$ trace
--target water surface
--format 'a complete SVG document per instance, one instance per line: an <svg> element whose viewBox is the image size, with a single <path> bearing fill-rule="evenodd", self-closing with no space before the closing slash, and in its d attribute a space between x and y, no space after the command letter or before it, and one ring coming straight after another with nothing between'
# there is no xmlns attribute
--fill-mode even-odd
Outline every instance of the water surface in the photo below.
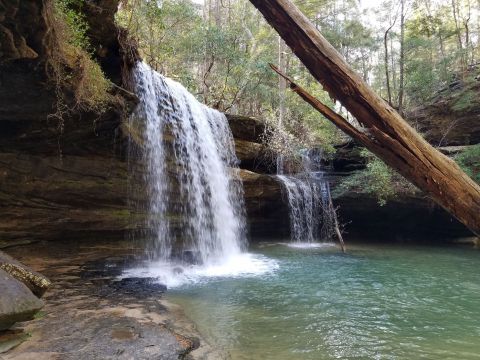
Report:
<svg viewBox="0 0 480 360"><path fill-rule="evenodd" d="M447 247L443 248L402 246L357 246L344 255L332 246L305 249L270 243L250 250L255 253L275 261L275 268L256 276L236 277L212 277L198 283L188 283L170 291L170 299L184 307L186 313L197 325L200 332L211 344L221 349L232 359L447 359L480 359L480 279L478 272L480 261L480 252L469 248Z"/></svg>

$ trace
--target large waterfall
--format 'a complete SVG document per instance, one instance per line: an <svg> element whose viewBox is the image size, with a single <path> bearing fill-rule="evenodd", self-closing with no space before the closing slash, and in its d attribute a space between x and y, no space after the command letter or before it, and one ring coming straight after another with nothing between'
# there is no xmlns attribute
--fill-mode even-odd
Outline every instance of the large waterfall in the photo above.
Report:
<svg viewBox="0 0 480 360"><path fill-rule="evenodd" d="M245 224L243 190L235 169L238 164L234 149L233 138L225 115L200 103L180 84L159 74L143 63L138 63L134 71L135 90L140 102L132 119L131 127L139 129L142 141L141 154L146 168L144 180L148 196L146 208L148 235L147 251L151 260L169 261L173 260L202 264L214 264L227 258L240 254L245 245Z"/></svg>

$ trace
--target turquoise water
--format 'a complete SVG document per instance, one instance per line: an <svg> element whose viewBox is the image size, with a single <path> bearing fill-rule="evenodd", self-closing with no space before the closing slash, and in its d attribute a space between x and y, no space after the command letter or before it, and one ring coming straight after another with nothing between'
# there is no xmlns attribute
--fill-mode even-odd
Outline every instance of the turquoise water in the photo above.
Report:
<svg viewBox="0 0 480 360"><path fill-rule="evenodd" d="M233 359L480 359L480 251L467 248L449 247L444 248L401 246L358 246L350 249L347 255L342 254L334 247L311 249L290 248L284 245L272 244L251 249L252 252L276 260L278 267L263 275L235 278L212 278L198 283L185 285L170 291L169 299L184 307L187 316L196 323L200 332L210 343Z"/></svg>

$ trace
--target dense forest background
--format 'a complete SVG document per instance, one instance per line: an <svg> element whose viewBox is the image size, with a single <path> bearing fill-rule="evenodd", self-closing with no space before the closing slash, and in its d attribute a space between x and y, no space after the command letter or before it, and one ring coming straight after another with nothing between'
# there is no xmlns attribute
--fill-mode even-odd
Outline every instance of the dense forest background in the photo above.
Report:
<svg viewBox="0 0 480 360"><path fill-rule="evenodd" d="M223 111L267 118L284 118L285 128L295 132L308 127L304 137L311 134L325 141L329 140L331 132L325 133L325 126L318 116L287 91L268 66L269 61L274 63L317 96L327 99L310 75L248 0L205 0L204 4L187 0L165 0L161 1L129 0L122 3L119 20L137 39L145 61L158 71L181 82L205 103ZM428 100L431 95L445 87L458 77L467 80L477 74L472 69L480 60L480 0L416 0L384 1L367 7L361 2L353 0L297 0L296 3L332 44L377 92L402 113ZM458 106L467 106L470 99L467 93Z"/></svg>
<svg viewBox="0 0 480 360"><path fill-rule="evenodd" d="M334 147L345 140L344 136L318 113L286 89L286 84L269 68L268 63L276 64L311 93L347 116L339 104L333 102L248 0L123 0L117 20L136 39L143 58L152 68L180 82L205 103L224 112L258 117L267 121L273 129L267 143L277 151L288 155L308 146L321 146L327 155L334 152ZM477 99L478 93L473 84L478 82L480 58L480 0L408 0L390 1L320 0L295 0L295 4L304 12L331 43L373 88L405 117L440 94L457 91L454 106L455 111L467 110ZM379 161L364 152L368 167L363 180L371 184L372 191L378 193L381 200L394 191L393 182L404 190L408 187L397 176ZM466 170L475 178L478 169L466 166ZM468 153L465 161L479 163ZM478 147L470 151L478 161Z"/></svg>

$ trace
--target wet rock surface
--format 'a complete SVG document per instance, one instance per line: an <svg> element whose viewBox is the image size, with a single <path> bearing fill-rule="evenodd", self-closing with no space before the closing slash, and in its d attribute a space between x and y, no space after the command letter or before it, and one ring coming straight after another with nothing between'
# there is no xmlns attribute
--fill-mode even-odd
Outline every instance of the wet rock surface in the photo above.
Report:
<svg viewBox="0 0 480 360"><path fill-rule="evenodd" d="M44 297L46 305L41 316L30 322L17 325L14 330L21 330L31 335L26 341L0 356L1 360L20 359L181 359L206 358L206 344L200 345L198 335L191 324L170 304L161 298L167 288L151 278L118 278L124 268L134 264L135 260L130 244L97 242L77 244L70 244L39 244L9 249L11 254L36 269L49 276L54 283ZM192 353L196 348L198 356Z"/></svg>
<svg viewBox="0 0 480 360"><path fill-rule="evenodd" d="M0 331L0 354L5 353L10 350L14 348L30 337L30 335L21 330L8 330L6 331ZM1 354L0 357L1 360Z"/></svg>
<svg viewBox="0 0 480 360"><path fill-rule="evenodd" d="M246 170L240 170L240 176L243 182L248 227L250 236L254 239L282 238L288 236L290 229L288 203L283 197L282 188L280 183L273 175L260 174Z"/></svg>
<svg viewBox="0 0 480 360"><path fill-rule="evenodd" d="M181 251L175 251L172 255L171 257L173 261L176 261L184 264L191 265L201 265L203 261L202 260L200 252L192 250L183 250Z"/></svg>
<svg viewBox="0 0 480 360"><path fill-rule="evenodd" d="M260 143L262 136L266 129L265 124L261 121L255 118L238 115L226 114L226 116L228 121L234 138L251 142Z"/></svg>

